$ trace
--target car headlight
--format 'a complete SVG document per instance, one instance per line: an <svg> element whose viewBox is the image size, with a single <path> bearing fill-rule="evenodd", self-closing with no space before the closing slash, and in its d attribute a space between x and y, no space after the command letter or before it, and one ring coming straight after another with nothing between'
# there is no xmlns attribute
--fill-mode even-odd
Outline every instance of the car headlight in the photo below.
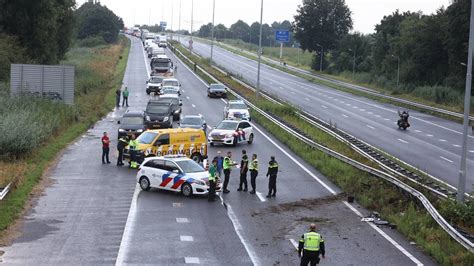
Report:
<svg viewBox="0 0 474 266"><path fill-rule="evenodd" d="M150 116L146 116L146 120L149 121L150 121Z"/></svg>
<svg viewBox="0 0 474 266"><path fill-rule="evenodd" d="M225 135L226 138L230 138L233 137L233 134L229 134Z"/></svg>
<svg viewBox="0 0 474 266"><path fill-rule="evenodd" d="M166 117L162 120L165 122L169 120L169 117Z"/></svg>
<svg viewBox="0 0 474 266"><path fill-rule="evenodd" d="M140 133L143 132L143 129L138 129L136 132Z"/></svg>
<svg viewBox="0 0 474 266"><path fill-rule="evenodd" d="M177 110L173 113L178 114L180 110Z"/></svg>
<svg viewBox="0 0 474 266"><path fill-rule="evenodd" d="M127 132L123 129L120 129L117 131L122 132Z"/></svg>
<svg viewBox="0 0 474 266"><path fill-rule="evenodd" d="M193 180L193 184L194 182L195 184L204 186L207 184L203 181L199 180Z"/></svg>

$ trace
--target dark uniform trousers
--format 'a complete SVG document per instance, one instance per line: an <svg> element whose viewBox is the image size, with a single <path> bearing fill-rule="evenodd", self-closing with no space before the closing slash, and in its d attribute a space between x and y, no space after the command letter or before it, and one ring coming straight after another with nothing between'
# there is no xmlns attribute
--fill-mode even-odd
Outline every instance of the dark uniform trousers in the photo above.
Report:
<svg viewBox="0 0 474 266"><path fill-rule="evenodd" d="M300 266L307 266L309 262L311 266L314 266L318 264L320 260L319 257L319 251L313 251L303 250L303 254L301 260Z"/></svg>
<svg viewBox="0 0 474 266"><path fill-rule="evenodd" d="M254 191L256 190L256 178L258 175L258 171L252 170L250 170L250 174L251 180L250 180L253 192Z"/></svg>
<svg viewBox="0 0 474 266"><path fill-rule="evenodd" d="M242 189L243 186L245 191L246 190L248 189L247 176L247 171L249 170L245 170L241 172L240 177L239 189Z"/></svg>
<svg viewBox="0 0 474 266"><path fill-rule="evenodd" d="M208 201L213 201L215 200L216 188L216 182L214 181L209 181L209 190Z"/></svg>
<svg viewBox="0 0 474 266"><path fill-rule="evenodd" d="M270 175L269 180L269 190L268 195L275 195L277 191L276 186L276 182L277 176L275 175Z"/></svg>
<svg viewBox="0 0 474 266"><path fill-rule="evenodd" d="M227 190L227 187L229 182L231 170L229 169L224 169L224 179L223 190Z"/></svg>

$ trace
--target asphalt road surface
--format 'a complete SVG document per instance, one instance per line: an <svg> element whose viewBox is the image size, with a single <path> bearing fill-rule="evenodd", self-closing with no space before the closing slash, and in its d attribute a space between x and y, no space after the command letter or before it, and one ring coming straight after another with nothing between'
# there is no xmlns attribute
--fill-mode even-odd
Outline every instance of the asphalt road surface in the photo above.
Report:
<svg viewBox="0 0 474 266"><path fill-rule="evenodd" d="M20 235L11 246L1 248L5 253L0 259L5 265L64 265L91 264L112 265L141 264L168 265L202 264L207 265L298 265L298 259L293 243L306 231L309 222L315 222L326 243L327 256L322 265L435 265L433 261L405 239L396 231L361 222L358 213L369 213L355 204L346 204L343 198L337 195L340 191L317 171L305 163L258 125L254 124L255 140L252 145L240 145L236 147L212 146L208 155L212 158L219 149L223 152L232 151L234 160L239 162L241 150L246 149L248 154L257 153L260 160L260 171L257 181L257 195L236 191L238 184L238 169L233 170L229 187L232 192L221 196L218 202L210 203L203 197L185 198L178 194L154 190L146 192L137 187L135 179L136 171L127 168L101 164L100 158L101 148L99 139L103 131L111 132L111 140L116 141L117 120L126 109L117 108L74 143L68 147L49 177L55 182L48 188L25 218ZM179 69L176 75L182 84L183 114L203 114L209 125L216 125L222 118L223 100L206 98L206 85L174 57L170 55ZM148 99L144 89L148 65L140 41L132 37L132 45L124 81L130 91L130 109L143 110ZM267 163L271 155L275 155L280 166L277 197L266 199L268 180L265 176ZM111 162L117 159L114 151Z"/></svg>
<svg viewBox="0 0 474 266"><path fill-rule="evenodd" d="M336 124L341 129L407 162L456 187L458 183L462 137L462 125L433 116L412 110L409 111L411 127L406 131L398 130L396 123L398 119L397 111L403 108L357 96L312 83L306 80L262 64L261 69L261 89L281 98L326 121ZM213 59L217 65L236 75L240 75L245 80L256 87L257 75L257 62L231 52L220 47L214 46ZM469 140L467 168L467 180L466 191L472 191L474 182L474 137L469 135ZM210 44L193 38L193 51L205 57L210 57ZM183 45L187 47L189 38L180 38Z"/></svg>

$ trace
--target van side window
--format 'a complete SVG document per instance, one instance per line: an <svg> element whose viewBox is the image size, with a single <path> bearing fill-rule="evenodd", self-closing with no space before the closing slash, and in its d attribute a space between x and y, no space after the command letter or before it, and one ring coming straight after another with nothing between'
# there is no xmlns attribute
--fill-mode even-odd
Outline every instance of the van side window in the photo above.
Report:
<svg viewBox="0 0 474 266"><path fill-rule="evenodd" d="M155 146L165 145L169 145L170 141L169 134L163 134L159 136L154 145Z"/></svg>

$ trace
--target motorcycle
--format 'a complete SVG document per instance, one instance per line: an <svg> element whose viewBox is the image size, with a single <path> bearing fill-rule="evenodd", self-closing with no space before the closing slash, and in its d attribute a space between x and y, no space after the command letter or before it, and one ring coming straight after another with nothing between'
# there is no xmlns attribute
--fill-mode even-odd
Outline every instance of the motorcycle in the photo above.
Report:
<svg viewBox="0 0 474 266"><path fill-rule="evenodd" d="M399 110L398 112L400 118L397 123L399 129L401 129L405 130L410 127L410 125L408 121L409 113L407 111L403 111L402 114Z"/></svg>

